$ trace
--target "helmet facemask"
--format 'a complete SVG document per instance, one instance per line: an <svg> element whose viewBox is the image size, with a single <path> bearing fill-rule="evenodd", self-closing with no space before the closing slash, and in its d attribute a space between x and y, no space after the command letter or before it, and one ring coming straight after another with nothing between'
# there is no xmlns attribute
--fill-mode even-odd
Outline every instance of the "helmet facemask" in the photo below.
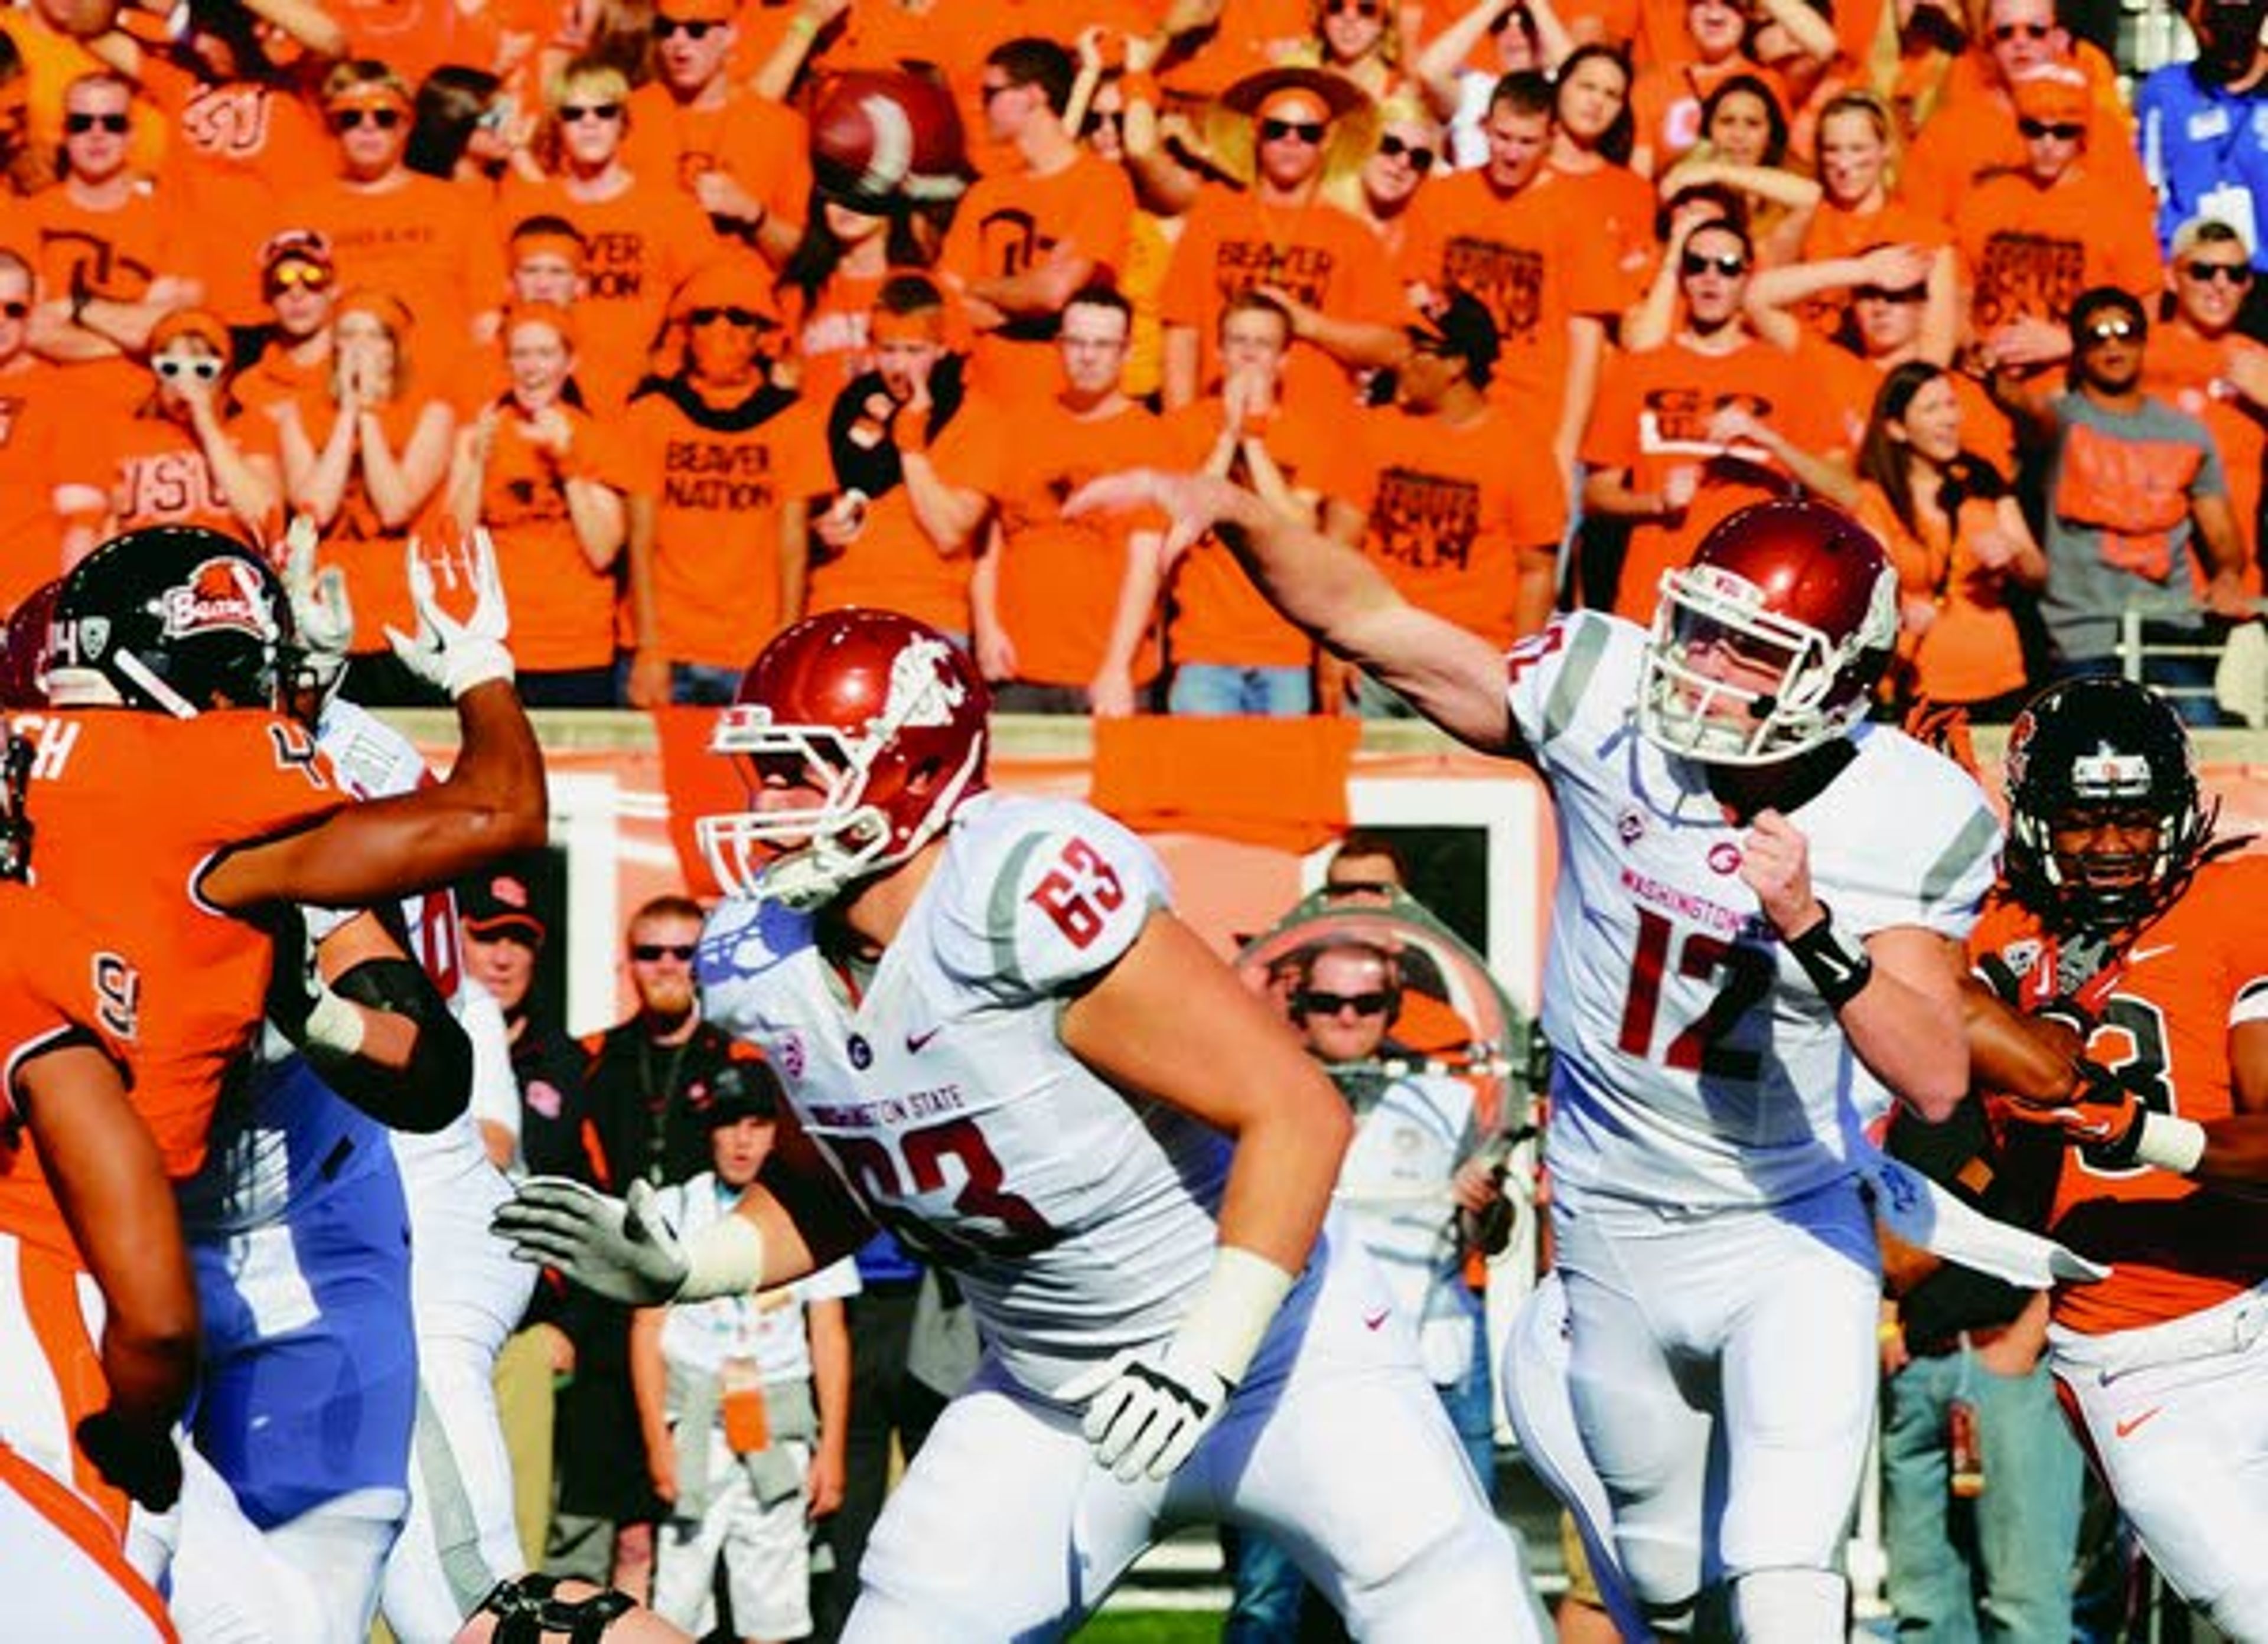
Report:
<svg viewBox="0 0 2268 1644"><path fill-rule="evenodd" d="M1708 764L1750 767L1778 763L1834 739L1865 715L1873 679L1879 675L1895 642L1895 599L1879 589L1859 630L1839 643L1819 628L1771 609L1756 583L1718 565L1699 564L1665 573L1641 681L1636 723L1642 736L1668 752ZM1735 653L1752 683L1722 679L1694 661L1699 653L1720 646ZM1885 569L1889 595L1895 596L1895 573Z"/></svg>
<svg viewBox="0 0 2268 1644"><path fill-rule="evenodd" d="M2066 928L2112 934L2140 922L2169 903L2183 886L2212 833L2219 805L2201 809L2194 791L2169 795L2161 791L2146 757L2105 752L2082 762L2073 773L2063 804L2046 811L2019 804L2011 810L2012 870L2019 858L2029 870L2036 898L2048 900L2057 923ZM2149 843L2139 849L2059 851L2054 837L2059 832L2114 826L2149 835Z"/></svg>

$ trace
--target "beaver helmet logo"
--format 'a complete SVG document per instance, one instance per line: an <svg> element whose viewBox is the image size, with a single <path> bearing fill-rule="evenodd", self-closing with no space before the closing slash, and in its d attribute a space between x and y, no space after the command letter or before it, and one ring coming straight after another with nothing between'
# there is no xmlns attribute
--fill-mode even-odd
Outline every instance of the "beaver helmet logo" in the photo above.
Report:
<svg viewBox="0 0 2268 1644"><path fill-rule="evenodd" d="M239 632L261 642L273 642L281 635L261 583L254 569L240 559L217 555L196 565L186 582L166 590L160 598L164 636L169 639L222 632Z"/></svg>

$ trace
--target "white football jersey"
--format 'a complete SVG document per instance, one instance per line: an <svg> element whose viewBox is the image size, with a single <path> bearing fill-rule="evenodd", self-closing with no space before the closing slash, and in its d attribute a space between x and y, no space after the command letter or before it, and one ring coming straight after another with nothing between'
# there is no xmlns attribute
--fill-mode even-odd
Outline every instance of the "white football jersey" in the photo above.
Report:
<svg viewBox="0 0 2268 1644"><path fill-rule="evenodd" d="M1600 613L1565 615L1507 653L1510 710L1552 789L1560 857L1543 989L1543 1023L1556 1055L1548 1160L1557 1180L1573 1188L1700 1207L1776 1203L1849 1172L1848 1128L1881 1111L1890 1097L1858 1060L1829 1007L1779 941L1741 876L1742 828L1728 822L1699 765L1669 756L1638 736L1635 724L1646 631ZM1993 877L2001 831L1980 789L1960 767L1891 728L1864 724L1854 732L1854 760L1789 818L1807 836L1815 892L1851 938L1902 925L1963 938Z"/></svg>
<svg viewBox="0 0 2268 1644"><path fill-rule="evenodd" d="M1168 894L1161 868L1147 847L1118 823L1080 804L984 794L958 811L939 863L858 998L817 950L811 917L762 900L728 900L708 921L698 961L704 1016L765 1050L804 1127L884 1226L953 1273L970 1300L985 1340L1015 1377L1044 1395L1092 1361L1164 1336L1179 1323L1212 1261L1231 1146L1223 1135L1173 1107L1129 1097L1095 1075L1062 1046L1057 1023L1065 1002L1122 957Z"/></svg>

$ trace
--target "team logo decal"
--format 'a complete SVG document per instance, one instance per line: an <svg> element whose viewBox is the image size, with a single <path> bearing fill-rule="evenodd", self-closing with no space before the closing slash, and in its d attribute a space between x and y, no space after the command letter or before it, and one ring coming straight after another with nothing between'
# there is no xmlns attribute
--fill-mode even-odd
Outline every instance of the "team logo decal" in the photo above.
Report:
<svg viewBox="0 0 2268 1644"><path fill-rule="evenodd" d="M1626 847L1635 845L1646 831L1646 826L1642 813L1635 807L1625 807L1617 818L1616 830L1622 843Z"/></svg>
<svg viewBox="0 0 2268 1644"><path fill-rule="evenodd" d="M1728 876L1737 871L1742 864L1742 857L1740 848L1731 841L1720 841L1712 847L1707 855L1708 864L1712 870L1721 876Z"/></svg>
<svg viewBox="0 0 2268 1644"><path fill-rule="evenodd" d="M772 1043L781 1071L790 1081L799 1081L803 1078L807 1062L805 1045L799 1032L790 1030L780 1032Z"/></svg>
<svg viewBox="0 0 2268 1644"><path fill-rule="evenodd" d="M862 1036L853 1033L848 1039L846 1049L849 1060L853 1068L863 1071L870 1068L873 1061L873 1052L868 1041Z"/></svg>
<svg viewBox="0 0 2268 1644"><path fill-rule="evenodd" d="M185 583L166 590L160 598L165 636L173 638L222 632L237 632L265 643L278 636L261 581L251 564L231 556L214 556L197 566Z"/></svg>

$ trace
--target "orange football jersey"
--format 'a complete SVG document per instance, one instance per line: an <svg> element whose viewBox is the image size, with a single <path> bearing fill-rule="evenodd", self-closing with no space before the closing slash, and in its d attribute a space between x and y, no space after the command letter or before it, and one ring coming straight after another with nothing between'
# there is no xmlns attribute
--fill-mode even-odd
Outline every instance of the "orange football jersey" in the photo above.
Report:
<svg viewBox="0 0 2268 1644"><path fill-rule="evenodd" d="M0 1230L64 1258L75 1267L82 1265L16 1106L18 1069L39 1050L65 1040L90 1042L125 1068L129 1068L140 997L140 973L123 954L49 893L12 882L0 882L0 1063L7 1071L0 1098Z"/></svg>
<svg viewBox="0 0 2268 1644"><path fill-rule="evenodd" d="M2247 855L2207 864L2173 906L2135 935L2117 962L2120 972L2088 1044L2088 1055L2107 1068L2133 1075L2150 1106L2202 1124L2234 1113L2228 1044L2233 1024L2268 1017L2268 929L2256 912L2268 906L2268 856ZM2102 1169L2073 1149L2065 1154L2051 1229L2070 1249L2114 1267L2107 1281L2062 1287L2054 1295L2055 1321L2081 1332L2096 1333L2158 1324L2217 1304L2268 1278L2268 1204L2218 1193L2192 1179L2153 1168ZM2004 900L1992 906L1971 939L1971 954L1997 953L2021 982L2026 1009L2043 1003L2056 994L2056 944L2023 910Z"/></svg>
<svg viewBox="0 0 2268 1644"><path fill-rule="evenodd" d="M37 884L99 930L127 932L149 987L135 1061L136 1099L175 1177L191 1174L202 1160L211 1112L230 1065L251 1046L263 1016L272 946L265 930L203 902L197 889L202 873L225 849L303 828L351 801L304 727L277 714L252 710L212 711L188 721L125 709L78 709L18 715L13 723L36 747L28 807L34 826L33 870Z"/></svg>

